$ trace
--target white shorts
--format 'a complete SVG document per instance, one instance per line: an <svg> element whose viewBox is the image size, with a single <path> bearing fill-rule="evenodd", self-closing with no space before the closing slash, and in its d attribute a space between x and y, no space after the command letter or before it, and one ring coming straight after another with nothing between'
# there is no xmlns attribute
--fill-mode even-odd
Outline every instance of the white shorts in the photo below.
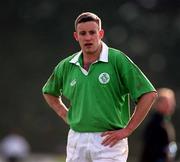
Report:
<svg viewBox="0 0 180 162"><path fill-rule="evenodd" d="M71 129L70 130L68 136L67 149L67 153L66 162L125 162L127 161L128 153L128 142L127 138L124 139L119 141L117 144L112 147L106 146L104 146L101 144L103 140L106 137L101 137L101 133L82 133L76 132Z"/></svg>

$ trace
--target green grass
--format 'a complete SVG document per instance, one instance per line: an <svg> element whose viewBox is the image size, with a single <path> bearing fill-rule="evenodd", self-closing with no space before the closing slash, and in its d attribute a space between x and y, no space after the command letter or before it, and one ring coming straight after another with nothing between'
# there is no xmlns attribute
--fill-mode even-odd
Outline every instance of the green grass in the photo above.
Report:
<svg viewBox="0 0 180 162"><path fill-rule="evenodd" d="M58 156L55 158L55 162L65 162L65 155L60 155L62 156Z"/></svg>

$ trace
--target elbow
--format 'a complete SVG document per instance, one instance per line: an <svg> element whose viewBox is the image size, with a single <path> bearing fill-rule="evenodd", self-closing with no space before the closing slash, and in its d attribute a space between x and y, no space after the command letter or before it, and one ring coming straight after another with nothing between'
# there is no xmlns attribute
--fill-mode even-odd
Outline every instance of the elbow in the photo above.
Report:
<svg viewBox="0 0 180 162"><path fill-rule="evenodd" d="M59 97L54 96L49 94L44 93L43 96L45 100L48 104L50 107L54 107L58 104L56 103L59 103Z"/></svg>
<svg viewBox="0 0 180 162"><path fill-rule="evenodd" d="M155 102L158 97L158 95L156 91L152 91L154 92L151 92L147 94L150 99L152 102L153 104Z"/></svg>
<svg viewBox="0 0 180 162"><path fill-rule="evenodd" d="M152 94L151 93L153 100L156 100L158 97L158 93L155 91L151 92Z"/></svg>
<svg viewBox="0 0 180 162"><path fill-rule="evenodd" d="M152 91L152 92L145 93L142 97L141 95L141 98L145 98L143 99L148 100L153 102L157 99L158 95L156 91Z"/></svg>

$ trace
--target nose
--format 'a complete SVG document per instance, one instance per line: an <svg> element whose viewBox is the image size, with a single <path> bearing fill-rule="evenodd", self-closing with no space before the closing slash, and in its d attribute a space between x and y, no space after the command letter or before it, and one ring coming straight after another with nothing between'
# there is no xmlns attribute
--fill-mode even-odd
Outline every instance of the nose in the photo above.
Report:
<svg viewBox="0 0 180 162"><path fill-rule="evenodd" d="M88 32L85 36L85 40L90 40L92 37Z"/></svg>

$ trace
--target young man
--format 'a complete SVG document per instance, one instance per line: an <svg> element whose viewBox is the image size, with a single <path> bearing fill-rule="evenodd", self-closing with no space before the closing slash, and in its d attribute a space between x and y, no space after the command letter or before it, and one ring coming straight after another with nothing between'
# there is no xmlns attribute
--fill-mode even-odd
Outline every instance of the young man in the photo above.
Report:
<svg viewBox="0 0 180 162"><path fill-rule="evenodd" d="M136 65L124 54L120 51L109 47L102 41L104 35L104 31L101 27L101 21L99 17L92 13L86 12L79 15L75 21L75 28L74 37L79 43L81 51L76 53L61 61L55 68L53 73L43 88L43 92L45 99L49 105L63 120L69 124L70 128L68 138L66 162L126 162L128 154L128 147L127 138L139 125L144 119L157 95L156 96L156 91L152 85ZM129 96L136 102L136 107L132 116L130 118L129 103ZM62 94L70 101L71 106L68 109L63 103L61 99Z"/></svg>

